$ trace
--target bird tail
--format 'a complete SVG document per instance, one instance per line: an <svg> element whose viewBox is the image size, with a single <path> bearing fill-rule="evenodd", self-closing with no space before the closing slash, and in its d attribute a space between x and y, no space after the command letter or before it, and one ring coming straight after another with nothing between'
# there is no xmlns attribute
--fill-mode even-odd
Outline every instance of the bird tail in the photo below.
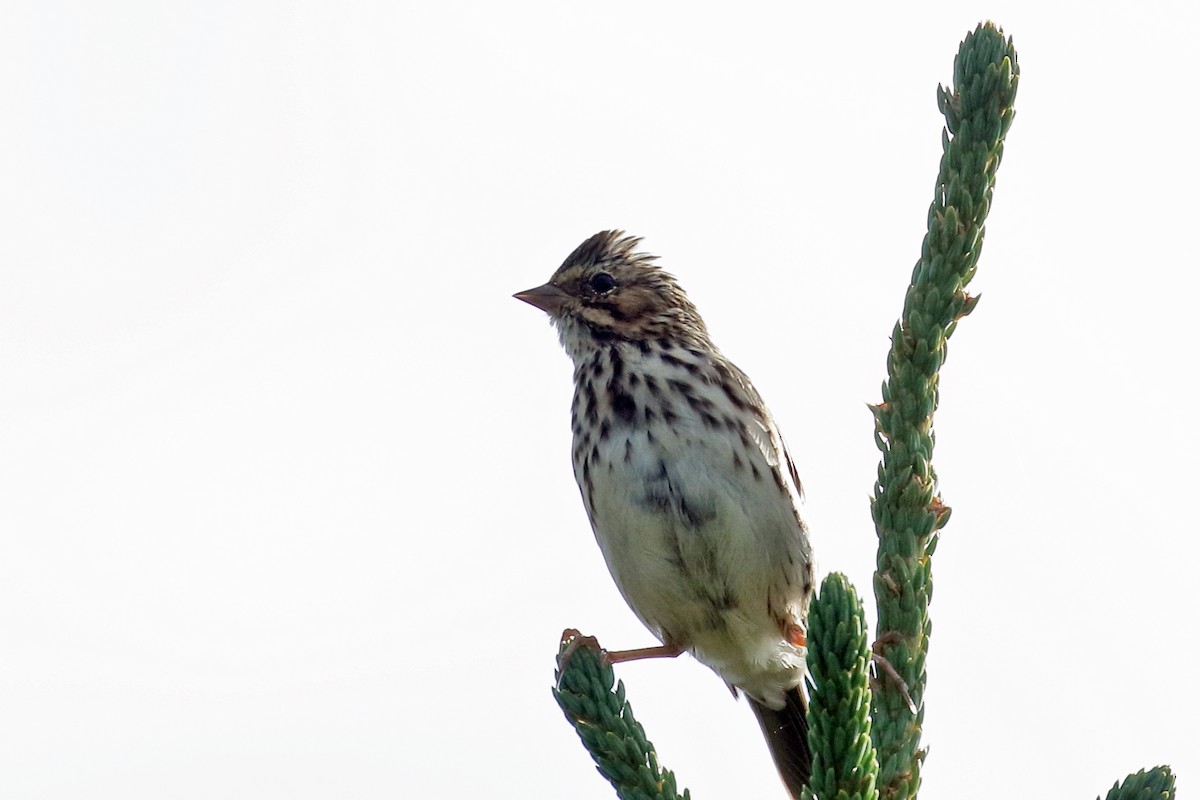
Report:
<svg viewBox="0 0 1200 800"><path fill-rule="evenodd" d="M772 709L758 702L752 698L748 698L762 729L772 756L783 782L793 800L799 800L803 787L808 783L812 769L812 758L808 742L808 728L806 720L807 703L799 686L785 692L785 706L779 710Z"/></svg>

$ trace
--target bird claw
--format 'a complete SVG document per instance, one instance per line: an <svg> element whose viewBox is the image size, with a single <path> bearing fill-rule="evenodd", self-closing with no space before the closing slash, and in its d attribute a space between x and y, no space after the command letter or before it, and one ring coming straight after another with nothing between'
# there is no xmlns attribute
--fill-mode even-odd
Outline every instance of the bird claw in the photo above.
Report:
<svg viewBox="0 0 1200 800"><path fill-rule="evenodd" d="M573 653L582 646L596 651L601 655L602 662L608 654L601 646L596 637L584 635L577 629L569 628L564 630L560 638L560 653L558 659L560 673Z"/></svg>
<svg viewBox="0 0 1200 800"><path fill-rule="evenodd" d="M560 650L557 661L556 679L555 683L556 689L561 689L562 679L572 655L581 647L597 651L602 668L610 665L607 652L600 645L596 637L583 635L578 629L569 628L564 630L560 638Z"/></svg>

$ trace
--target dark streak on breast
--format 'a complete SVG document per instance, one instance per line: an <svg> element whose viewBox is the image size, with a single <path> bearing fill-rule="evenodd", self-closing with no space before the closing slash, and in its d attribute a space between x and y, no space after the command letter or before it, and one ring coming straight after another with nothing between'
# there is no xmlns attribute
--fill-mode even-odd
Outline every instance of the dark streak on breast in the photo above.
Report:
<svg viewBox="0 0 1200 800"><path fill-rule="evenodd" d="M627 425L631 424L636 418L637 414L637 408L636 403L633 397L623 391L617 390L613 390L610 397L610 402L613 410L619 421Z"/></svg>
<svg viewBox="0 0 1200 800"><path fill-rule="evenodd" d="M585 403L585 415L587 422L594 425L598 421L597 398L596 391L590 380L582 385Z"/></svg>
<svg viewBox="0 0 1200 800"><path fill-rule="evenodd" d="M667 380L668 386L675 392L687 398L693 397L694 393L692 387L685 381L673 378Z"/></svg>
<svg viewBox="0 0 1200 800"><path fill-rule="evenodd" d="M595 506L593 500L594 489L591 477L589 464L587 460L583 459L580 467L580 471L584 487L584 497L590 511L595 514Z"/></svg>
<svg viewBox="0 0 1200 800"><path fill-rule="evenodd" d="M672 480L665 461L660 458L657 473L647 480L645 493L642 498L642 504L661 513L673 513L685 527L694 530L702 527L716 518L717 514L715 505L701 498L699 503L679 490Z"/></svg>
<svg viewBox="0 0 1200 800"><path fill-rule="evenodd" d="M620 354L618 347L609 347L609 360L612 371L612 375L610 381L614 383L619 381L624 371L624 362Z"/></svg>

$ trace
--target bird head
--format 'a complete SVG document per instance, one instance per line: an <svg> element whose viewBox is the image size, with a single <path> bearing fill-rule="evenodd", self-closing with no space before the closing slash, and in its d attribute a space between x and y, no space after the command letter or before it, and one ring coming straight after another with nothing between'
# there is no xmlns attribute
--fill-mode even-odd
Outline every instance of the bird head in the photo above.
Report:
<svg viewBox="0 0 1200 800"><path fill-rule="evenodd" d="M625 235L624 231L610 230L595 234L576 248L545 284L513 295L543 310L550 316L568 353L578 362L599 348L615 342L646 343L666 339L679 346L694 347L708 345L707 331L697 311L673 276L654 264L656 257L636 251L641 238Z"/></svg>

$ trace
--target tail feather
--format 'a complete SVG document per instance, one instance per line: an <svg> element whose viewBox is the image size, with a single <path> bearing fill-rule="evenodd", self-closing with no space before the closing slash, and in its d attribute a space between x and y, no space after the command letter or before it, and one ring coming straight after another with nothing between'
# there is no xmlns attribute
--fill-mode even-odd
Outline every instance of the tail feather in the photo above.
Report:
<svg viewBox="0 0 1200 800"><path fill-rule="evenodd" d="M812 769L812 758L808 743L808 728L806 720L807 704L799 686L785 693L785 707L779 710L774 710L752 699L748 698L762 729L775 764L786 787L793 800L799 800L803 787L808 783Z"/></svg>

